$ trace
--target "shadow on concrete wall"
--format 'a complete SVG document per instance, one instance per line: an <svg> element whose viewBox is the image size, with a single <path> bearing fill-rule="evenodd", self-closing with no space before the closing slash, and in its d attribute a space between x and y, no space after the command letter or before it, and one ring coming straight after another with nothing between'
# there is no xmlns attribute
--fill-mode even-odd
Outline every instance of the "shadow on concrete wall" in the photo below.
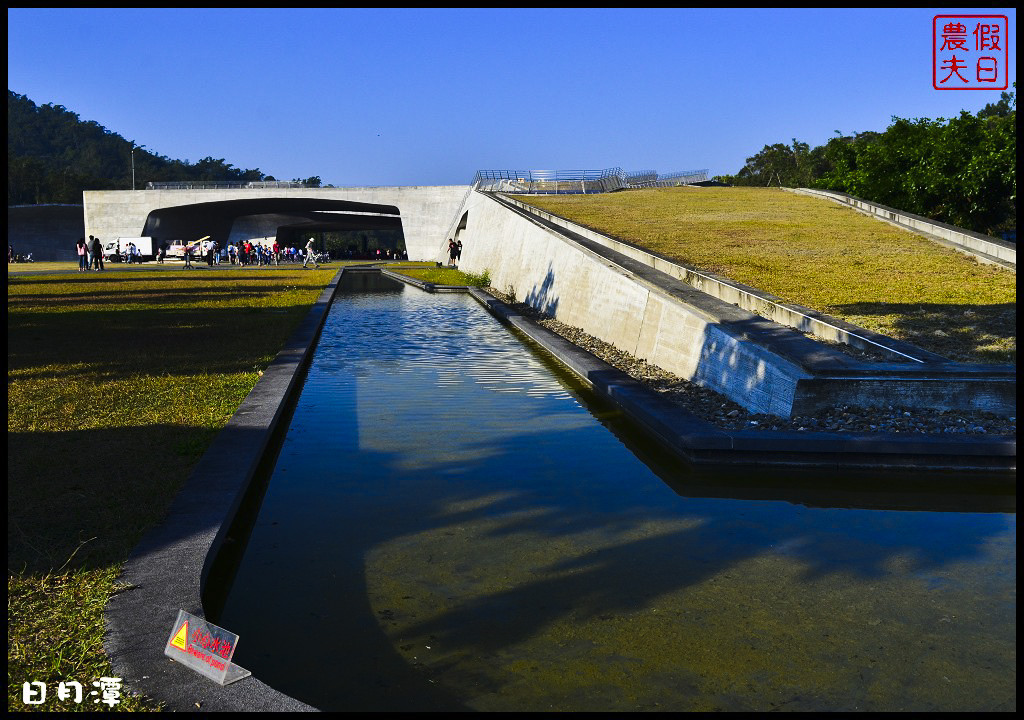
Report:
<svg viewBox="0 0 1024 720"><path fill-rule="evenodd" d="M552 265L550 264L545 276L540 285L535 285L526 295L523 302L531 307L544 314L553 318L555 318L559 302L558 297L553 294L553 290L555 281L555 276Z"/></svg>
<svg viewBox="0 0 1024 720"><path fill-rule="evenodd" d="M743 323L734 323L727 326L721 326L721 332L710 332L712 325L704 329L699 335L683 340L694 346L700 345L699 361L694 375L685 379L721 393L753 412L767 412L767 407L757 406L753 402L766 403L771 390L767 385L771 381L764 363L755 359L746 358L746 367L740 368L741 354L729 339L735 333L744 334ZM561 299L554 293L555 277L554 269L550 264L542 282L529 290L521 302L546 316L555 318ZM750 322L759 324L759 331L763 332L764 319L752 318ZM757 362L757 370L751 374L748 367L751 362ZM638 325L643 321L639 316L634 322ZM601 341L611 342L603 337L597 336ZM789 331L780 326L781 332ZM680 327L677 332L685 331Z"/></svg>

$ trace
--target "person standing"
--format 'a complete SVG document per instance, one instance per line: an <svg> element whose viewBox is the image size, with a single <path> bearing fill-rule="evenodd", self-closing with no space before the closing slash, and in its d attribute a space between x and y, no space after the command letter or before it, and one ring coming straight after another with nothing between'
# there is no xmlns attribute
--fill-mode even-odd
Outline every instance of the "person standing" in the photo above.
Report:
<svg viewBox="0 0 1024 720"><path fill-rule="evenodd" d="M303 268L307 268L307 264L311 259L316 269L319 269L319 265L313 256L314 238L310 237L305 247L305 252L304 257Z"/></svg>
<svg viewBox="0 0 1024 720"><path fill-rule="evenodd" d="M84 238L80 238L77 243L76 248L79 260L79 272L88 272L88 252Z"/></svg>
<svg viewBox="0 0 1024 720"><path fill-rule="evenodd" d="M94 269L100 271L104 270L103 257L101 242L99 238L90 236L92 239L91 250Z"/></svg>

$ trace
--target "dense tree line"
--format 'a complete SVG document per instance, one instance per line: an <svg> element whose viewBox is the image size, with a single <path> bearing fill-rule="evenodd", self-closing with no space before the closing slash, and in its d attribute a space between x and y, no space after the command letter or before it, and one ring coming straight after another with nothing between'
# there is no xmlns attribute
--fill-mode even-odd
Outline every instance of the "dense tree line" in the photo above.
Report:
<svg viewBox="0 0 1024 720"><path fill-rule="evenodd" d="M812 148L794 138L791 145L769 144L748 160L736 175L715 178L736 185L761 186L810 187L837 191L958 226L993 235L1016 228L1016 119L1015 92L1004 92L999 102L989 104L975 115L964 111L956 119L904 119L895 117L885 132L863 132L850 137L839 134L824 145Z"/></svg>
<svg viewBox="0 0 1024 720"><path fill-rule="evenodd" d="M8 90L8 205L55 203L81 204L83 190L132 189L132 142L92 121L82 121L77 114L60 105L47 104L39 106L26 97ZM207 157L195 163L172 159L137 147L134 152L135 186L142 189L146 182L191 181L258 181L275 179L256 169L239 169L222 159ZM320 186L320 178L315 176L305 181L314 186Z"/></svg>

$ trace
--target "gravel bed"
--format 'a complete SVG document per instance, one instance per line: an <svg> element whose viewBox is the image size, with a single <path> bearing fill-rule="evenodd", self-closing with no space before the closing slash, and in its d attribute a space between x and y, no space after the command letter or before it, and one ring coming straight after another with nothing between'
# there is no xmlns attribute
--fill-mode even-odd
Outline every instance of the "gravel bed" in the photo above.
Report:
<svg viewBox="0 0 1024 720"><path fill-rule="evenodd" d="M796 416L786 419L764 414L752 414L739 405L713 390L699 386L618 349L578 329L559 322L493 288L485 288L490 294L550 330L681 405L691 413L722 429L731 430L743 429L836 432L869 432L985 435L1016 435L1016 417L1008 418L982 412L945 411L891 406L884 408L867 408L839 405L813 416Z"/></svg>

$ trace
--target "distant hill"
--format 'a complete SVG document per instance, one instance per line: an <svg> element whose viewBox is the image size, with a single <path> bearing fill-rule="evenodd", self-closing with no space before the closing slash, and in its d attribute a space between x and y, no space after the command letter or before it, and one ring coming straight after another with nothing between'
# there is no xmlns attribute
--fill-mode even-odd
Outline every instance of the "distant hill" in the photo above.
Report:
<svg viewBox="0 0 1024 720"><path fill-rule="evenodd" d="M9 90L8 103L8 205L59 203L82 204L82 190L128 189L132 187L131 142L93 121L84 121L75 113L60 105L47 104L39 106L25 96ZM192 180L247 181L274 180L257 169L245 170L236 168L222 159L207 157L193 164L173 159L137 148L134 154L136 188L143 188L146 182Z"/></svg>

